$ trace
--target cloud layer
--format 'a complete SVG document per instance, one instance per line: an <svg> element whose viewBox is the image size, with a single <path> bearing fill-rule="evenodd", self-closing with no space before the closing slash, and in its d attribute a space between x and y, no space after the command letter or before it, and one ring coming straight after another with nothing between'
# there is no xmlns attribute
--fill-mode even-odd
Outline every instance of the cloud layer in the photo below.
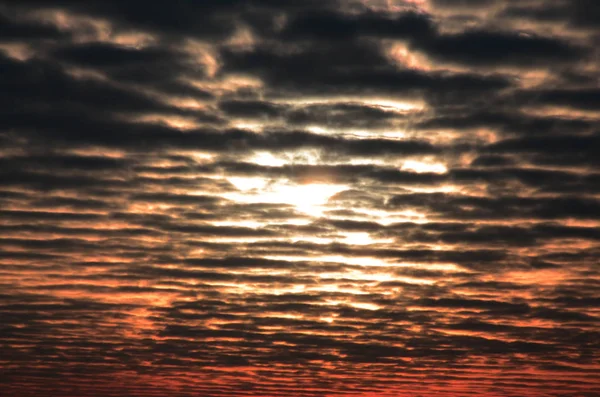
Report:
<svg viewBox="0 0 600 397"><path fill-rule="evenodd" d="M271 0L79 1L1 0L0 5L0 342L0 386L5 396L297 396L595 396L600 388L600 136L599 5L590 0L540 1L449 0L275 1Z"/></svg>

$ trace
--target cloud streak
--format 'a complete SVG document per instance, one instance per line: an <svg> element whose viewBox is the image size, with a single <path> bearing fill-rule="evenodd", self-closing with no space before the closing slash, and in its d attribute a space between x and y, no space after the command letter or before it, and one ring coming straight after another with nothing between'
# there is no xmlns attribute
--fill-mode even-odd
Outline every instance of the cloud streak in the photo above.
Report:
<svg viewBox="0 0 600 397"><path fill-rule="evenodd" d="M598 5L586 0L549 2L476 0L350 1L72 1L0 0L0 241L0 386L5 396L366 396L595 396L600 386L600 271L600 203L598 83Z"/></svg>

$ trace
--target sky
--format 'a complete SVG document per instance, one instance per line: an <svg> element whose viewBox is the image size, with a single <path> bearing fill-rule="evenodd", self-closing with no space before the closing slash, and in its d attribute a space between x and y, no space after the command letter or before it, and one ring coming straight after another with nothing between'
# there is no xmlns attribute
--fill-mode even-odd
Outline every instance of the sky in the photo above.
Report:
<svg viewBox="0 0 600 397"><path fill-rule="evenodd" d="M436 397L484 396L489 397L592 397L600 394L600 7L597 0L122 0L0 0L0 395L7 397Z"/></svg>

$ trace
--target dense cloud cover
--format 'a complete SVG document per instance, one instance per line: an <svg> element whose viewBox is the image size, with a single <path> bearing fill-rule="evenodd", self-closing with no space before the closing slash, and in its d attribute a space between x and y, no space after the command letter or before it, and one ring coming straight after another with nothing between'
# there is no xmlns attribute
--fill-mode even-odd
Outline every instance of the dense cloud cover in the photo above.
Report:
<svg viewBox="0 0 600 397"><path fill-rule="evenodd" d="M0 0L0 394L7 397L210 396L365 396L598 396L600 373L600 3L595 0L164 0Z"/></svg>

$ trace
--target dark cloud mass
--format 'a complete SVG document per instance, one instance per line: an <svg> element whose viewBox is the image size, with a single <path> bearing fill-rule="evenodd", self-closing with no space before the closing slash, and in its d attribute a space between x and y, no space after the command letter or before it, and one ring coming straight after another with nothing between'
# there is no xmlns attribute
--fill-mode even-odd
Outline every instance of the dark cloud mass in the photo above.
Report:
<svg viewBox="0 0 600 397"><path fill-rule="evenodd" d="M594 0L289 0L56 0L0 0L0 395L8 397L293 396L600 397L600 3Z"/></svg>

